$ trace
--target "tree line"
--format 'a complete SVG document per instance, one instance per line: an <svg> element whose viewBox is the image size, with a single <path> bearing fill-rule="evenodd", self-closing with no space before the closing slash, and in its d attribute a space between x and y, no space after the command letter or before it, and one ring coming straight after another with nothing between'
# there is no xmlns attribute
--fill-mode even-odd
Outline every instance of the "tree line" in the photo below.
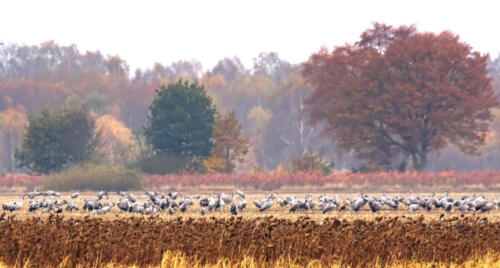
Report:
<svg viewBox="0 0 500 268"><path fill-rule="evenodd" d="M223 59L211 69L205 71L197 61L179 61L167 66L157 63L150 69L136 70L132 75L126 62L118 56L104 56L99 52L80 52L76 46L60 46L51 41L37 46L8 45L0 49L0 90L1 172L22 172L16 165L16 149L18 162L22 163L30 157L22 145L30 138L28 130L43 118L58 118L79 110L94 124L91 136L96 145L92 157L108 164L138 163L152 171L156 163L180 161L194 169L199 165L210 171L290 170L313 166L344 168L398 170L427 168L431 170L495 168L500 151L498 136L499 124L496 92L500 89L500 60L490 60L488 56L478 53L451 32L435 33L418 32L414 26L394 27L375 23L362 34L357 42L338 47L330 52L325 48L314 54L305 63L294 65L280 58L277 53L262 53L255 58L252 69L246 69L237 57ZM176 108L162 112L156 108L178 97L176 89L186 92L201 91L205 101L196 103L191 100ZM183 135L175 136L171 132L180 128L167 118L174 115L182 122L194 122ZM193 118L189 116L206 106L208 100L213 110L205 117ZM227 146L237 136L242 139L240 148ZM169 126L165 129L155 129L155 119ZM185 142L198 137L210 137L193 143ZM217 146L215 135L226 144ZM81 158L63 157L69 163ZM227 133L228 125L234 126L233 133Z"/></svg>

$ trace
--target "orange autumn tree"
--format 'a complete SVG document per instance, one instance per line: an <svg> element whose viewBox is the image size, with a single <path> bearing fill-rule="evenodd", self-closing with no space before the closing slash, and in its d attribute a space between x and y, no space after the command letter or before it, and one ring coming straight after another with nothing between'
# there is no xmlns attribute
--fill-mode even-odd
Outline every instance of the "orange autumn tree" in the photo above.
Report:
<svg viewBox="0 0 500 268"><path fill-rule="evenodd" d="M303 66L303 77L316 88L306 103L311 112L310 117L312 123L325 122L326 126L323 133L337 141L340 146L356 153L357 157L386 169L394 169L405 170L410 164L413 169L424 170L429 152L442 150L449 144L455 145L463 152L469 154L478 154L478 146L483 145L489 126L489 122L493 119L491 108L498 106L497 96L493 92L486 70L487 56L474 51L468 44L459 41L459 37L447 31L437 34L425 32L420 34L414 26L394 27L376 23L373 28L364 32L358 42L339 47L330 53L324 48L312 55Z"/></svg>
<svg viewBox="0 0 500 268"><path fill-rule="evenodd" d="M209 158L204 161L204 163L209 173L222 172L233 172L236 162L243 163L245 156L248 152L250 144L248 138L241 136L241 126L233 110L222 115L219 114L216 118L212 136L214 143L214 147L213 147Z"/></svg>

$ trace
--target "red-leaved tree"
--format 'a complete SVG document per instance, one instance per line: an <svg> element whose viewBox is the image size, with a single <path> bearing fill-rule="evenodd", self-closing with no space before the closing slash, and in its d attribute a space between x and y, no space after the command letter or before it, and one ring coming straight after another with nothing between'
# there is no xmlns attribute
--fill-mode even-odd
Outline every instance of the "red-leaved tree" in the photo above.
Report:
<svg viewBox="0 0 500 268"><path fill-rule="evenodd" d="M460 42L458 36L446 31L439 34L418 32L414 26L394 27L376 23L373 28L364 32L358 42L339 47L330 53L324 48L310 57L303 67L303 77L316 88L306 103L313 123L326 122L324 134L335 139L344 148L355 152L358 157L386 169L406 169L409 164L416 170L424 169L430 152L445 148L449 144L455 144L466 154L477 154L479 145L483 144L492 117L491 108L498 105L497 97L492 90L486 68L487 55L483 55L472 50L468 44Z"/></svg>

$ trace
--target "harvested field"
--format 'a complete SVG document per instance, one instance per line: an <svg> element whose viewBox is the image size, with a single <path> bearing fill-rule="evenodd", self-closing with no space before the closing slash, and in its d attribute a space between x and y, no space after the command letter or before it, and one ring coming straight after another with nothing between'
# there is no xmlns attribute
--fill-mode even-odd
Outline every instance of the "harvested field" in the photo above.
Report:
<svg viewBox="0 0 500 268"><path fill-rule="evenodd" d="M441 220L424 221L424 217L377 217L373 220L339 220L335 218L326 218L319 222L307 217L300 217L294 220L266 217L251 219L240 217L222 218L214 217L199 219L180 217L165 219L158 217L143 217L104 219L95 217L69 218L53 215L43 219L36 217L20 220L2 213L0 220L0 259L8 265L22 266L33 262L40 266L55 266L64 261L69 264L90 264L98 266L110 263L125 265L161 265L165 252L181 252L189 261L201 264L216 264L222 259L229 259L233 265L249 258L258 262L273 263L283 258L292 260L296 265L305 265L315 260L324 265L338 264L359 267L378 264L385 265L396 263L402 264L415 262L426 263L461 264L481 256L489 255L492 261L497 261L500 253L500 222L492 222L483 217L461 216L446 217Z"/></svg>

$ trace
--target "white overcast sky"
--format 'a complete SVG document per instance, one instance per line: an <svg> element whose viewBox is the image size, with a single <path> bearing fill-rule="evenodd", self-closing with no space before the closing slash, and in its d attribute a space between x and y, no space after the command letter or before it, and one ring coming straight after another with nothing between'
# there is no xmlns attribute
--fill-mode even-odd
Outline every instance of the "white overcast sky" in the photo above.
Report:
<svg viewBox="0 0 500 268"><path fill-rule="evenodd" d="M302 62L322 46L332 47L356 41L360 33L376 21L394 25L416 24L419 30L437 32L448 30L460 35L462 41L469 43L474 49L497 57L500 51L500 1L449 1L433 0L405 1L401 0L389 1L311 1L259 1L255 0L241 1L219 1L215 0L189 1L113 1L107 0L87 1L26 1L9 0L0 2L0 40L4 42L32 45L48 40L53 40L62 45L76 44L81 51L99 50L106 55L119 55L130 64L131 69L151 67L155 62L166 64L182 59L196 59L202 62L204 69L213 67L220 58L238 55L247 67L251 67L253 58L263 51L274 51L279 53L280 57L293 63Z"/></svg>

